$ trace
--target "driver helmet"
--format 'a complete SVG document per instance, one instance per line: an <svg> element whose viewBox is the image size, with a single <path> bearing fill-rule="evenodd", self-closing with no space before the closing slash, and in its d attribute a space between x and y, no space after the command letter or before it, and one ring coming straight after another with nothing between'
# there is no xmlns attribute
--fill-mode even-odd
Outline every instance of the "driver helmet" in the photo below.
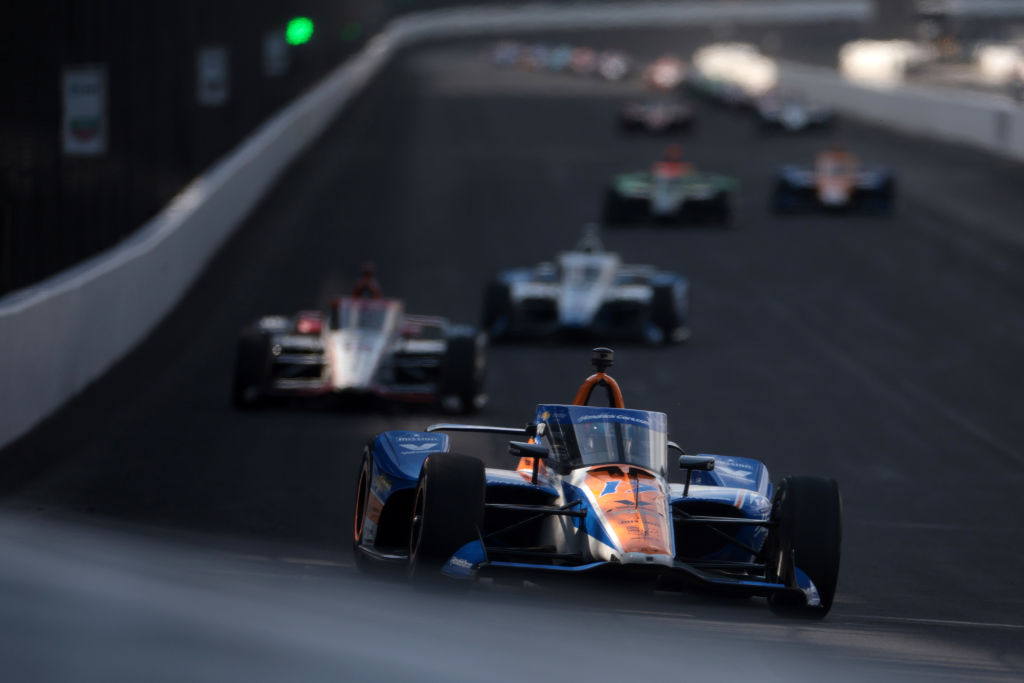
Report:
<svg viewBox="0 0 1024 683"><path fill-rule="evenodd" d="M673 162L677 163L682 161L683 157L683 150L682 146L676 143L674 143L667 146L663 154L663 160L667 162Z"/></svg>
<svg viewBox="0 0 1024 683"><path fill-rule="evenodd" d="M583 424L578 433L579 444L581 451L588 454L601 453L606 453L608 450L607 437L607 424L603 422L595 421Z"/></svg>
<svg viewBox="0 0 1024 683"><path fill-rule="evenodd" d="M599 230L597 224L587 224L584 228L583 235L577 246L578 251L585 253L598 253L603 251L604 249L598 233Z"/></svg>

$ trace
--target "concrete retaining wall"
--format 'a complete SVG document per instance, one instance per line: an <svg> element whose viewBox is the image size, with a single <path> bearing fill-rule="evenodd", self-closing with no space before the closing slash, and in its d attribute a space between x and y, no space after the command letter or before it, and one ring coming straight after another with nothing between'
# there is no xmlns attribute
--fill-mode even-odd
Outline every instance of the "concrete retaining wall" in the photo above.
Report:
<svg viewBox="0 0 1024 683"><path fill-rule="evenodd" d="M911 84L905 84L888 88L857 84L846 80L830 69L784 62L779 65L779 85L795 88L808 93L817 101L835 106L838 110L868 122L916 135L929 137L944 141L971 145L998 154L1024 160L1024 109L1008 98L985 93Z"/></svg>

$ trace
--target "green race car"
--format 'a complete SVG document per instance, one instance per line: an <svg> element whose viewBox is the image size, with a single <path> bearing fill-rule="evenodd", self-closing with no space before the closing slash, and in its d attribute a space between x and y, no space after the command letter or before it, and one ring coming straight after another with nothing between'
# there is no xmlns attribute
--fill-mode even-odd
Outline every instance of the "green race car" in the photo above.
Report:
<svg viewBox="0 0 1024 683"><path fill-rule="evenodd" d="M734 178L714 173L697 172L690 164L670 159L655 164L651 171L620 174L614 177L606 191L603 210L603 221L607 226L647 222L654 220L677 223L707 223L728 226L731 216L731 196L738 184Z"/></svg>

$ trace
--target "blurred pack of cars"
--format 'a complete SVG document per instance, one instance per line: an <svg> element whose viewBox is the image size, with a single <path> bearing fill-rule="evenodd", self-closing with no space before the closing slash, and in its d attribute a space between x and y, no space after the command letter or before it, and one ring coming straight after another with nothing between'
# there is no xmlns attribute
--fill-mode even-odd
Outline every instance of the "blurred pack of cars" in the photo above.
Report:
<svg viewBox="0 0 1024 683"><path fill-rule="evenodd" d="M612 49L597 49L587 46L577 46L565 44L527 43L510 40L502 40L493 45L489 51L488 58L493 65L500 67L508 67L534 72L560 72L583 76L594 76L610 82L620 81L628 77L634 71L634 61L626 52Z"/></svg>
<svg viewBox="0 0 1024 683"><path fill-rule="evenodd" d="M236 407L253 407L277 396L367 396L399 402L426 403L457 411L471 411L483 405L487 338L503 340L584 336L655 343L677 342L690 338L690 281L683 275L651 265L626 264L617 253L606 251L593 228L574 249L560 253L555 261L501 271L485 288L481 329L454 324L442 317L406 314L402 300L382 297L370 271L365 273L353 295L335 300L327 310L264 316L242 331L238 344L232 396ZM624 130L672 136L693 126L697 110L681 93L684 85L707 98L755 112L761 125L792 133L831 126L837 118L833 109L818 105L796 92L776 87L772 63L751 45L735 43L709 45L694 52L692 65L673 54L664 54L642 67L623 51L565 44L529 43L505 40L493 44L487 57L494 66L570 73L616 81L635 74L643 86L657 93L624 102L618 113L618 126ZM603 225L700 224L731 225L737 181L728 175L700 170L684 157L681 145L672 142L648 169L616 173L607 184L600 208ZM865 164L842 146L829 145L811 163L787 163L778 167L769 206L776 215L825 210L889 213L895 198L894 172L880 164Z"/></svg>

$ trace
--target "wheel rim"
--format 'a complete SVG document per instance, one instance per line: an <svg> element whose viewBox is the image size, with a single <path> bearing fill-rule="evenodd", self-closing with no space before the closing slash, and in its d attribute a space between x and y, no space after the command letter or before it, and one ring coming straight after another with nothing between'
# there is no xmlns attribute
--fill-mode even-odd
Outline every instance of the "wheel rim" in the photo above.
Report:
<svg viewBox="0 0 1024 683"><path fill-rule="evenodd" d="M358 544L361 540L366 507L368 496L368 482L369 478L367 470L368 469L366 460L364 459L359 478L357 488L357 493L354 514L354 542Z"/></svg>
<svg viewBox="0 0 1024 683"><path fill-rule="evenodd" d="M772 508L771 517L776 524L772 540L770 560L772 564L770 568L774 575L774 579L779 582L788 583L789 579L785 560L786 550L786 544L782 534L784 532L782 516L786 495L786 488L781 484Z"/></svg>
<svg viewBox="0 0 1024 683"><path fill-rule="evenodd" d="M422 521L425 497L425 492L426 476L424 474L417 488L416 495L414 500L413 513L410 526L410 534L409 557L410 564L414 564L419 551L420 545L422 538Z"/></svg>
<svg viewBox="0 0 1024 683"><path fill-rule="evenodd" d="M474 392L479 391L483 384L487 361L486 338L482 335L478 335L476 341L476 351L474 361Z"/></svg>

